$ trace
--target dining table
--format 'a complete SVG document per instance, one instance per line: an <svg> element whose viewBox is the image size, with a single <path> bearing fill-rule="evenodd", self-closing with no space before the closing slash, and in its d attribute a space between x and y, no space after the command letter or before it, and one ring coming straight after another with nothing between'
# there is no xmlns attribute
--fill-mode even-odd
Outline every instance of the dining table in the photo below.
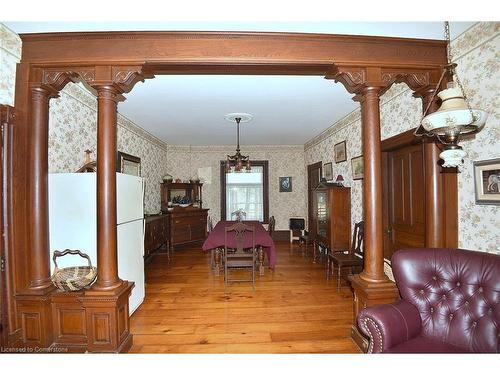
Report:
<svg viewBox="0 0 500 375"><path fill-rule="evenodd" d="M259 275L264 275L264 251L266 252L270 270L274 270L277 260L276 248L272 238L262 224L258 221L248 220L250 221L243 221L244 224L254 227L255 245L258 250L258 261ZM215 251L215 271L218 276L222 268L222 251L225 246L225 228L237 223L235 221L220 220L208 235L202 246L202 251ZM230 248L236 248L236 240L234 235L228 235L228 242L227 246ZM244 243L244 247L252 247L251 236L246 236Z"/></svg>

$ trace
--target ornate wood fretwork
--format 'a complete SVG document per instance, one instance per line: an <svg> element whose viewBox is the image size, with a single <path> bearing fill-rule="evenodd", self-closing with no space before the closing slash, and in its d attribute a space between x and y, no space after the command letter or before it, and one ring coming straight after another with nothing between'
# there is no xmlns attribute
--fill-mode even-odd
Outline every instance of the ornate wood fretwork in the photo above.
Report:
<svg viewBox="0 0 500 375"><path fill-rule="evenodd" d="M349 93L354 94L358 93L362 89L366 83L367 79L367 73L365 67L353 66L340 66L334 65L331 69L325 76L326 79L332 79L336 82L342 83Z"/></svg>
<svg viewBox="0 0 500 375"><path fill-rule="evenodd" d="M95 67L69 67L67 68L48 68L43 70L42 77L42 85L50 87L53 91L58 92L62 90L69 82L76 82L80 81L87 84L91 84L95 79Z"/></svg>
<svg viewBox="0 0 500 375"><path fill-rule="evenodd" d="M121 93L126 93L132 90L132 89L137 82L144 82L145 79L153 78L155 76L151 73L143 72L143 66L114 66L112 70L113 83L120 89Z"/></svg>
<svg viewBox="0 0 500 375"><path fill-rule="evenodd" d="M359 94L367 87L379 87L380 96L386 91L395 83L405 83L414 91L418 92L434 86L439 79L440 69L435 67L426 69L410 67L384 67L348 65L339 65L335 64L325 75L325 79L332 79L343 84L347 91L353 94ZM359 101L359 97L355 97L355 100Z"/></svg>
<svg viewBox="0 0 500 375"><path fill-rule="evenodd" d="M46 68L42 70L40 82L33 82L32 85L36 87L40 87L50 92L50 97L57 97L58 93L70 82L81 82L90 89L97 91L97 87L108 86L113 86L118 94L117 98L118 102L126 99L120 94L130 92L136 83L149 78L154 78L154 74L143 72L143 65L127 65L125 66L119 65L113 66L86 66L72 67Z"/></svg>

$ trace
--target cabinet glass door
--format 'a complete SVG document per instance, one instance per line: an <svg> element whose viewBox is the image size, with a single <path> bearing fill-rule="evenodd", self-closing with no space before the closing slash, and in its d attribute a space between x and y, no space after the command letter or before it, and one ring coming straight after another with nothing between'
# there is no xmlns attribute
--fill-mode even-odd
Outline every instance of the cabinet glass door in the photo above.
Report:
<svg viewBox="0 0 500 375"><path fill-rule="evenodd" d="M326 192L318 191L316 196L317 208L316 206L317 218L317 234L320 236L326 237L327 235L327 196Z"/></svg>

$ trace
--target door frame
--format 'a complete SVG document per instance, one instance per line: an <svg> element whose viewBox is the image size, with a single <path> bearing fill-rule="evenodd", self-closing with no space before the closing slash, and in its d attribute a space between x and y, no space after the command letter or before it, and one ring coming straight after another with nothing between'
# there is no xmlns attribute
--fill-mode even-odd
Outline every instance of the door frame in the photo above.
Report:
<svg viewBox="0 0 500 375"><path fill-rule="evenodd" d="M433 206L438 206L441 223L441 228L445 229L443 246L453 248L458 247L458 198L457 169L443 168L439 167L438 171L441 184L443 201L433 201L427 203ZM414 137L415 128L409 130L384 140L381 143L382 158L381 162L382 166L382 202L383 200L384 256L385 260L388 239L386 233L389 223L389 213L388 160L388 153L410 145L421 144L424 163L424 182L425 189L428 189L427 179L431 177L433 172L429 167L428 156L425 151L425 146L428 140L422 137ZM431 214L427 209L426 204L424 218L426 222L425 229L425 243L427 244L431 242L427 223L430 219ZM425 193L426 200L430 196Z"/></svg>

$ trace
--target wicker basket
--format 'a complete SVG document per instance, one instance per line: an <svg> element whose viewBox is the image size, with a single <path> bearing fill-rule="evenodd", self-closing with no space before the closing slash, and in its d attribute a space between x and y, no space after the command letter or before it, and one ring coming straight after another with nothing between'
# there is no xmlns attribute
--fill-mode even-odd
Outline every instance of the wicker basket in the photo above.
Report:
<svg viewBox="0 0 500 375"><path fill-rule="evenodd" d="M62 252L58 251L54 251L53 260L55 267L53 275L51 277L53 284L59 289L63 291L76 291L84 289L94 281L97 275L97 268L92 266L90 258L87 254L83 253L78 250L73 250L67 249ZM57 257L61 257L68 254L79 255L88 260L88 266L78 266L59 269L56 260Z"/></svg>

